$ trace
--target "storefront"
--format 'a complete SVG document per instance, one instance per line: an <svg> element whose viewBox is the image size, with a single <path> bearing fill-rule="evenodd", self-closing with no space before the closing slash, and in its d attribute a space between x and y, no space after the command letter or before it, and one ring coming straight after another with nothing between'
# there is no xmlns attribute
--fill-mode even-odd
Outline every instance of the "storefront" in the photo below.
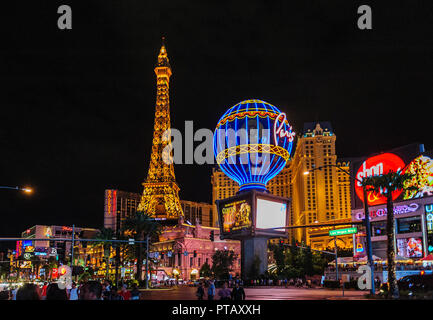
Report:
<svg viewBox="0 0 433 320"><path fill-rule="evenodd" d="M395 241L394 245L396 254L401 257L416 260L420 259L433 252L433 196L394 202L395 236ZM386 204L369 207L371 227L371 237L373 254L381 258L386 259L387 245L386 224L387 226L387 213ZM354 236L356 256L361 257L366 255L366 245L365 232ZM352 210L352 220L358 222L364 220L364 213L363 209Z"/></svg>

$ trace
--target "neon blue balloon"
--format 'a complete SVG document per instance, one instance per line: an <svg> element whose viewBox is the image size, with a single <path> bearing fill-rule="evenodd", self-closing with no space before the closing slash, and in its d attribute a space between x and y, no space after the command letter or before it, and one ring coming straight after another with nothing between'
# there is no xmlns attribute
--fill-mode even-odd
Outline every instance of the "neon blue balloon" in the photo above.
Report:
<svg viewBox="0 0 433 320"><path fill-rule="evenodd" d="M239 184L241 192L252 189L267 191L266 184L282 170L290 158L295 133L287 120L286 115L273 105L261 100L252 99L243 101L230 108L219 120L214 135L214 152L217 162L224 173Z"/></svg>

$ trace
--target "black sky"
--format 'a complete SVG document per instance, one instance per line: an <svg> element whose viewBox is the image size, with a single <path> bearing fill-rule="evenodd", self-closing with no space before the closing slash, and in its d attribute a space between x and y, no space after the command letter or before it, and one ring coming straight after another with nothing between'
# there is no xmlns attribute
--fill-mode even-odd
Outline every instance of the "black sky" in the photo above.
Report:
<svg viewBox="0 0 433 320"><path fill-rule="evenodd" d="M30 185L37 191L30 197L11 190L0 191L0 236L17 236L25 229L36 224L72 225L98 228L102 226L104 189L113 188L142 193L141 183L146 176L151 149L155 95L154 64L164 35L173 73L170 90L172 126L183 131L185 120L193 120L195 128L214 128L219 118L228 107L248 98L263 99L285 111L296 132L301 130L305 121L330 120L337 136L337 154L341 157L360 156L414 142L424 143L427 149L433 149L431 109L433 105L433 5L428 1L241 1L231 4L220 1L45 1L19 1L2 8L0 48L0 101L1 185ZM210 166L176 165L175 170L182 199L211 202ZM367 3L373 8L373 30L362 31L357 28L357 7ZM57 29L57 7L66 3L72 7L73 29L69 31Z"/></svg>

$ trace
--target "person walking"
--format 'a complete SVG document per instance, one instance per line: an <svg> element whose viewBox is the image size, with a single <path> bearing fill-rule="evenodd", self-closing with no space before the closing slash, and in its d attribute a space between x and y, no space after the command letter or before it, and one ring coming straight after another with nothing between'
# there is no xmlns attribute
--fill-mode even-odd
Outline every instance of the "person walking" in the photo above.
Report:
<svg viewBox="0 0 433 320"><path fill-rule="evenodd" d="M196 296L198 297L198 300L203 300L204 294L205 294L202 282L200 282L196 292Z"/></svg>
<svg viewBox="0 0 433 320"><path fill-rule="evenodd" d="M102 286L102 296L103 300L110 300L110 295L111 295L110 291L109 287L110 288L107 282L103 282L105 283Z"/></svg>
<svg viewBox="0 0 433 320"><path fill-rule="evenodd" d="M214 298L216 291L214 283L214 281L210 281L208 290L207 292L208 296L208 300L214 300Z"/></svg>
<svg viewBox="0 0 433 320"><path fill-rule="evenodd" d="M228 283L224 282L222 288L219 290L218 295L220 296L220 300L231 300L231 292L229 288L228 290L227 284Z"/></svg>
<svg viewBox="0 0 433 320"><path fill-rule="evenodd" d="M81 285L80 292L80 300L102 300L102 286L100 282L96 281L89 281Z"/></svg>
<svg viewBox="0 0 433 320"><path fill-rule="evenodd" d="M18 289L16 296L16 300L41 300L39 289L40 288L36 285L31 283L27 283Z"/></svg>
<svg viewBox="0 0 433 320"><path fill-rule="evenodd" d="M118 294L118 292L117 288L118 287L112 286L110 291L110 295L109 300L124 300L123 296Z"/></svg>
<svg viewBox="0 0 433 320"><path fill-rule="evenodd" d="M62 289L60 289L57 283L52 283L47 287L47 291L46 300L68 300L66 288Z"/></svg>
<svg viewBox="0 0 433 320"><path fill-rule="evenodd" d="M123 298L123 300L130 300L131 296L131 293L127 290L127 286L125 283L122 287L121 292L119 293Z"/></svg>
<svg viewBox="0 0 433 320"><path fill-rule="evenodd" d="M241 287L239 282L236 282L235 286L232 290L231 294L232 300L245 300L245 292L243 287Z"/></svg>
<svg viewBox="0 0 433 320"><path fill-rule="evenodd" d="M134 282L131 292L131 300L140 300L140 291L138 289L136 284Z"/></svg>
<svg viewBox="0 0 433 320"><path fill-rule="evenodd" d="M72 287L69 291L69 300L78 300L78 288L76 287L76 283L74 282L72 283Z"/></svg>
<svg viewBox="0 0 433 320"><path fill-rule="evenodd" d="M46 295L47 287L48 286L47 282L44 282L44 284L41 291L41 299L44 300L46 299Z"/></svg>

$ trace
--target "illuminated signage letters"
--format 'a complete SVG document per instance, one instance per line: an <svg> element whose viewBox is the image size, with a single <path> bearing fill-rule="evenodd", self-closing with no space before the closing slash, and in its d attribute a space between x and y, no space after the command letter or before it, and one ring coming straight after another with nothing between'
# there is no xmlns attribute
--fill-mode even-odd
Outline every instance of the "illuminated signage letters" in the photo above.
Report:
<svg viewBox="0 0 433 320"><path fill-rule="evenodd" d="M358 170L355 177L359 180L355 182L355 190L356 194L361 201L364 201L363 189L360 181L367 177L378 176L384 174L386 174L391 171L396 172L404 168L405 164L401 158L394 154L390 153L386 153L371 157L364 161ZM386 197L380 193L376 193L372 191L367 191L367 197L369 205L377 205L386 203ZM402 190L397 190L391 194L393 200L397 199L402 192Z"/></svg>
<svg viewBox="0 0 433 320"><path fill-rule="evenodd" d="M334 230L330 230L329 232L329 236L334 236L345 235L357 233L357 228L355 227L351 227L353 228L338 229Z"/></svg>
<svg viewBox="0 0 433 320"><path fill-rule="evenodd" d="M427 204L429 205L425 205L425 211L427 227L428 233L433 233L433 204Z"/></svg>
<svg viewBox="0 0 433 320"><path fill-rule="evenodd" d="M399 205L394 207L394 213L395 215L418 211L419 205L416 203L412 203L408 205ZM384 208L383 209L371 210L370 213L370 218L382 217L387 215L387 210L388 209ZM365 216L363 212L360 212L356 214L355 218L358 220L363 220Z"/></svg>

